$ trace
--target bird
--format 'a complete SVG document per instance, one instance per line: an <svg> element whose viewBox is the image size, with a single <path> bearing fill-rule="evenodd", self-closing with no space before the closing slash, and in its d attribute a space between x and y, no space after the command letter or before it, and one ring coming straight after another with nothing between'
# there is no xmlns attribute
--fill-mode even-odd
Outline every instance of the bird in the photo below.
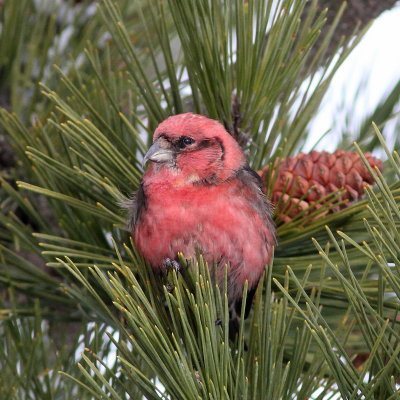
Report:
<svg viewBox="0 0 400 400"><path fill-rule="evenodd" d="M251 169L241 148L220 122L198 114L184 113L171 116L160 123L154 132L152 145L144 156L143 163L151 162L148 168L144 173L139 187L129 203L129 223L133 241L137 250L155 271L163 271L172 260L177 260L178 253L182 253L186 259L194 258L199 251L208 265L216 268L216 278L221 288L227 266L228 298L230 305L241 301L244 285L247 280L249 290L255 287L271 259L276 240L275 227L272 217L272 208L263 190L263 182L257 173Z"/></svg>

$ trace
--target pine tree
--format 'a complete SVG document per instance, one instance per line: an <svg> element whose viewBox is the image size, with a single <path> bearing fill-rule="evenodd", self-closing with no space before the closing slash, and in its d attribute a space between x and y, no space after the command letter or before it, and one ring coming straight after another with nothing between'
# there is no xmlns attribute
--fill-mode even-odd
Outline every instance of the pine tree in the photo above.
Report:
<svg viewBox="0 0 400 400"><path fill-rule="evenodd" d="M233 341L229 337L229 316L226 288L216 288L200 253L184 276L173 271L160 280L135 251L120 205L138 186L142 172L141 162L157 124L171 114L192 111L220 120L245 149L254 170L274 166L277 160L298 156L308 136L308 124L315 115L335 73L368 28L358 29L339 40L335 29L348 17L344 4L334 16L308 0L162 1L103 0L96 6L89 1L0 0L0 120L1 147L0 278L0 399L338 399L399 399L400 353L400 223L400 157L388 148L381 133L394 110L400 95L398 84L357 132L344 133L339 149L357 151L376 186L370 186L347 207L338 207L337 192L320 199L316 212L300 212L283 223L277 217L279 241L274 258L258 286L247 320L244 316L247 292L245 288L239 334ZM363 154L380 148L384 159L383 169L371 165ZM266 176L266 192L273 195L273 186Z"/></svg>

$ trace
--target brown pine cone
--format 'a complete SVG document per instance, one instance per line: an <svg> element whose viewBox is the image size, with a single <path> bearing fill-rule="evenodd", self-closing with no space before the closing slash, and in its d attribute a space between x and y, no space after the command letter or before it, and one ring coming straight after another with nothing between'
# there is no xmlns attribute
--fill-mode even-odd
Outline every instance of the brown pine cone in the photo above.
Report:
<svg viewBox="0 0 400 400"><path fill-rule="evenodd" d="M276 216L284 222L288 222L301 212L305 214L313 213L325 204L324 212L316 213L315 218L321 217L329 212L333 212L348 205L352 201L359 199L363 194L365 185L374 183L373 179L358 153L350 151L338 150L333 153L314 151L308 154L301 153L294 157L276 161L273 172L269 175L269 166L258 172L264 180L269 179L275 180L271 196L271 201L276 207ZM366 158L372 168L378 167L382 171L382 161L374 157L369 153L364 153ZM328 208L325 206L331 201L332 207Z"/></svg>

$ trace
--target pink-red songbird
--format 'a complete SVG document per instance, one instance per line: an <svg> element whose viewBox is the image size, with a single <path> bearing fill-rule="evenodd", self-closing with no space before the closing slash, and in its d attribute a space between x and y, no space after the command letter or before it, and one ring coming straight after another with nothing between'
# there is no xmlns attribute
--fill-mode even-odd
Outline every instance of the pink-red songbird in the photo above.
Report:
<svg viewBox="0 0 400 400"><path fill-rule="evenodd" d="M179 251L187 258L194 257L199 250L209 265L217 265L217 278L220 282L224 276L225 263L228 267L228 293L231 304L240 299L246 279L251 289L256 285L271 257L275 243L275 229L271 216L271 207L262 190L263 183L257 173L250 168L239 145L220 123L200 115L188 113L169 117L158 126L154 134L153 143L144 158L144 162L151 161L150 166L144 174L141 185L130 207L130 219L133 240L138 250L156 271L165 267L167 259L175 260Z"/></svg>

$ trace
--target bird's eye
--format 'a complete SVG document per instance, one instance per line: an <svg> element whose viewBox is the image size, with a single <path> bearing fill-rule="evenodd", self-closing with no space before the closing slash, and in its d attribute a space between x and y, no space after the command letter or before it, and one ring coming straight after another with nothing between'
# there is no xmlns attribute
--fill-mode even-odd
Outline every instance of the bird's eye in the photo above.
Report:
<svg viewBox="0 0 400 400"><path fill-rule="evenodd" d="M183 136L181 137L180 137L178 142L178 146L183 149L184 148L187 146L191 145L195 140L192 138L187 136Z"/></svg>

